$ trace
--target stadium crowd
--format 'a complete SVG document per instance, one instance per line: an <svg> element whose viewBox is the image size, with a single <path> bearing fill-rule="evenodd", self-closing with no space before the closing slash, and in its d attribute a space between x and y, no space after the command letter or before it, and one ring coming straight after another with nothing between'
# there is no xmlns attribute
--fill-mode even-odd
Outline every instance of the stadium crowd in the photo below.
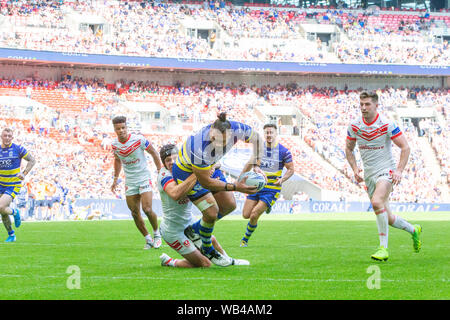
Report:
<svg viewBox="0 0 450 320"><path fill-rule="evenodd" d="M232 59L268 61L375 63L444 64L450 59L448 42L439 43L422 32L434 28L440 16L433 17L428 14L396 18L380 17L371 13L349 13L334 9L317 12L306 10L279 10L273 9L257 10L241 7L226 6L219 2L215 5L193 6L175 4L157 3L152 6L139 2L87 1L37 1L33 4L22 0L5 3L0 11L12 24L0 34L0 47L20 48L66 52L140 56L206 59ZM319 23L334 24L342 29L341 40L334 43L332 52L328 52L326 45L319 39L310 42L302 34L300 25L306 21ZM222 45L217 45L216 33L212 32L204 38L187 35L182 26L187 21L204 21L218 24L225 34ZM72 28L68 17L73 13L94 17L111 25L107 28ZM444 20L449 25L450 20Z"/></svg>

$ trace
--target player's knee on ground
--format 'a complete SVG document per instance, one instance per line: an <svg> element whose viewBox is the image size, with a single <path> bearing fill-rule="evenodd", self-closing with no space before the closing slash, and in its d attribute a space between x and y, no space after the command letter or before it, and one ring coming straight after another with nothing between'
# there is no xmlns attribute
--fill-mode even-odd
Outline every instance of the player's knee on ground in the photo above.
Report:
<svg viewBox="0 0 450 320"><path fill-rule="evenodd" d="M198 267L202 267L206 268L211 266L211 264L210 259L209 261L206 257L205 259L201 259L200 264L195 266Z"/></svg>

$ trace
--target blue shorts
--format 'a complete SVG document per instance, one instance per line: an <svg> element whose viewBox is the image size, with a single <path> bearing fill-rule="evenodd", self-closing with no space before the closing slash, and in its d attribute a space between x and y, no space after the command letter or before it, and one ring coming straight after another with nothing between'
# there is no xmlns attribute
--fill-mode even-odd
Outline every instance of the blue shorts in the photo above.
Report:
<svg viewBox="0 0 450 320"><path fill-rule="evenodd" d="M263 201L267 206L269 210L272 207L279 197L280 193L281 190L269 189L270 188L265 188L255 194L249 195L248 194L247 199L253 200L256 201Z"/></svg>
<svg viewBox="0 0 450 320"><path fill-rule="evenodd" d="M20 191L21 187L19 186L4 186L0 185L0 195L7 194L11 196L14 199L16 196Z"/></svg>
<svg viewBox="0 0 450 320"><path fill-rule="evenodd" d="M192 201L194 201L200 198L210 192L210 190L206 189L197 181L192 190L188 193L187 197ZM174 180L179 184L188 178L193 173L185 171L181 169L175 164L173 164L172 173ZM211 177L226 182L226 179L223 173L220 169L216 169ZM211 192L214 193L216 192Z"/></svg>

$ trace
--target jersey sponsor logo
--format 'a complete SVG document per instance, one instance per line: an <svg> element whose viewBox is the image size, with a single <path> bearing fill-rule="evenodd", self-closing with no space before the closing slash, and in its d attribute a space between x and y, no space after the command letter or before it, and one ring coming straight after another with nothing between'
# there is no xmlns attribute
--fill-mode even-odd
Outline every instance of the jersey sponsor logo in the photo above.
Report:
<svg viewBox="0 0 450 320"><path fill-rule="evenodd" d="M10 159L6 159L8 160L0 160L0 168L8 167L12 165L12 160Z"/></svg>
<svg viewBox="0 0 450 320"><path fill-rule="evenodd" d="M190 241L189 240L185 240L183 244L184 244L185 247L189 247L190 245Z"/></svg>
<svg viewBox="0 0 450 320"><path fill-rule="evenodd" d="M136 159L132 161L126 161L122 160L122 163L125 165L130 165L135 164L140 162L140 159Z"/></svg>
<svg viewBox="0 0 450 320"><path fill-rule="evenodd" d="M377 150L384 149L384 146L376 146L372 147L365 145L361 145L360 144L359 149L366 150Z"/></svg>

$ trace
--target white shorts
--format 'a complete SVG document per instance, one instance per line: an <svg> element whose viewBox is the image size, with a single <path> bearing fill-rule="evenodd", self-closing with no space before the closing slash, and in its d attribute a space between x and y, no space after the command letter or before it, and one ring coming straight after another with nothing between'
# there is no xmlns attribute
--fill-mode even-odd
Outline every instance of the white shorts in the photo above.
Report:
<svg viewBox="0 0 450 320"><path fill-rule="evenodd" d="M186 255L193 252L197 249L192 241L188 239L185 235L183 231L179 232L169 232L163 228L160 228L160 232L162 237L169 246L176 251L181 255Z"/></svg>
<svg viewBox="0 0 450 320"><path fill-rule="evenodd" d="M149 180L145 180L138 183L132 183L126 184L125 188L126 192L125 191L126 196L136 195L139 194L139 195L146 192L153 192L151 179L147 179Z"/></svg>
<svg viewBox="0 0 450 320"><path fill-rule="evenodd" d="M391 169L387 169L385 170L380 172L376 174L366 178L365 179L366 190L368 194L370 199L371 199L376 188L376 184L381 180L385 180L391 183L392 187L392 171ZM392 188L391 188L391 192L392 192Z"/></svg>

